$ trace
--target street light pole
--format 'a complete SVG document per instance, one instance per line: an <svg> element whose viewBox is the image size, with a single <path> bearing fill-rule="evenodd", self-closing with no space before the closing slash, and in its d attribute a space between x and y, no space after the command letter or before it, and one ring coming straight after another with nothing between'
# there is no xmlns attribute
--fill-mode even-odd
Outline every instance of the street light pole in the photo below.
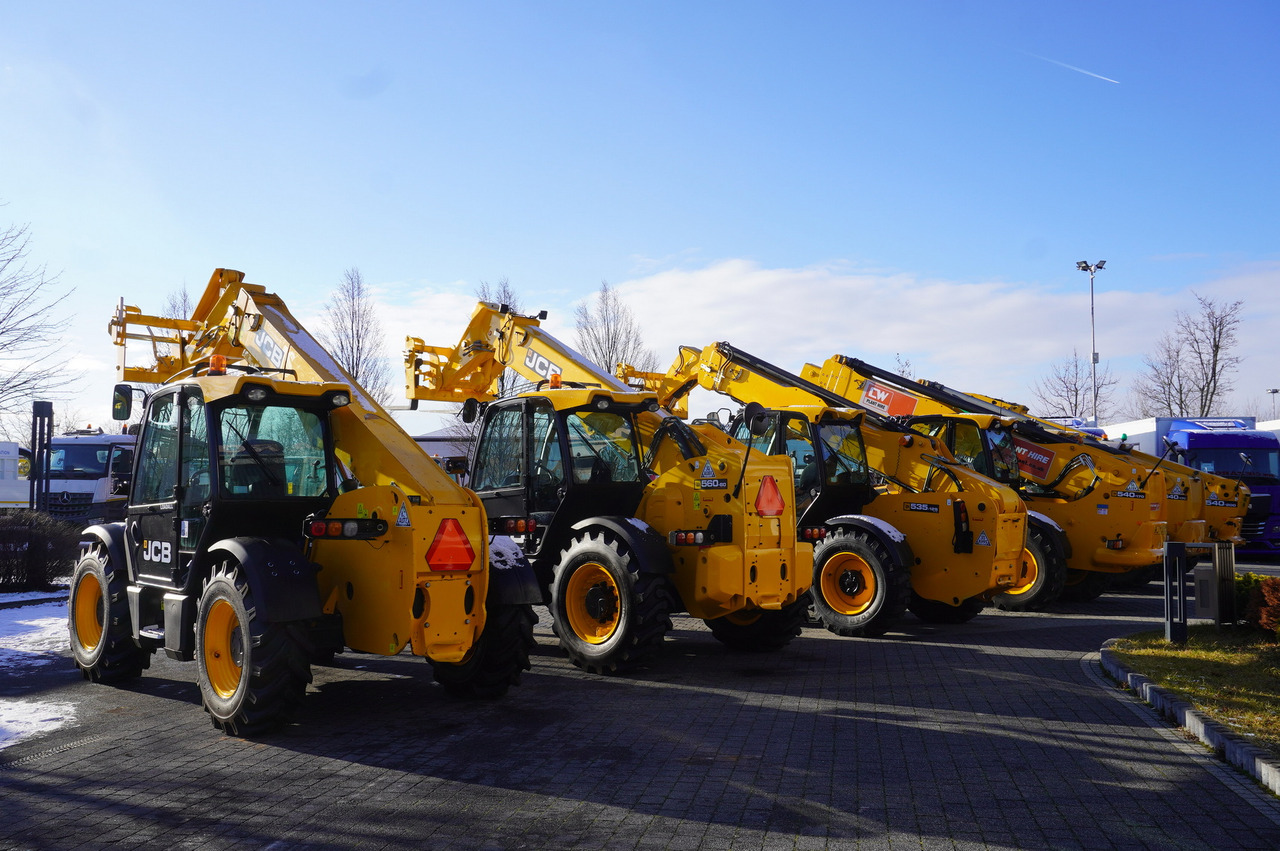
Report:
<svg viewBox="0 0 1280 851"><path fill-rule="evenodd" d="M1092 405L1092 426L1098 426L1098 393L1096 369L1099 359L1096 342L1094 303L1094 276L1097 271L1104 269L1106 261L1102 260L1090 265L1087 261L1078 261L1076 269L1089 272L1090 288L1091 361Z"/></svg>
<svg viewBox="0 0 1280 851"><path fill-rule="evenodd" d="M1280 387L1275 389L1268 389L1267 392L1272 395L1273 414L1272 419L1275 420L1276 418L1276 394L1280 394Z"/></svg>

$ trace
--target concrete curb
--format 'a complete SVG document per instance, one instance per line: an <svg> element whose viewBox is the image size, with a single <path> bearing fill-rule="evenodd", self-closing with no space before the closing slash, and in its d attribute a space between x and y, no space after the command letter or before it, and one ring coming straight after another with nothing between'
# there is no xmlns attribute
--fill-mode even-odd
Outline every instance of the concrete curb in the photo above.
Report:
<svg viewBox="0 0 1280 851"><path fill-rule="evenodd" d="M1223 725L1208 718L1189 704L1152 683L1148 678L1130 671L1118 662L1109 648L1119 639L1111 639L1104 643L1100 652L1101 664L1105 672L1118 683L1132 689L1136 695L1151 706L1163 717L1175 723L1200 740L1226 762L1250 774L1272 793L1280 795L1280 761L1269 752L1252 744Z"/></svg>

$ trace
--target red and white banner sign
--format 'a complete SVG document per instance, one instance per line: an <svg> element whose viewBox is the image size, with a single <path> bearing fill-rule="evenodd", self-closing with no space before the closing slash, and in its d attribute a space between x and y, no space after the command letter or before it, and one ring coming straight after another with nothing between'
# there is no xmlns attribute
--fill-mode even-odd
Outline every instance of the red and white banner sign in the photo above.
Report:
<svg viewBox="0 0 1280 851"><path fill-rule="evenodd" d="M1043 447L1015 436L1014 441L1018 464L1022 473L1032 478L1047 481L1049 477L1049 472L1056 457L1056 453Z"/></svg>
<svg viewBox="0 0 1280 851"><path fill-rule="evenodd" d="M896 391L869 379L863 386L862 405L890 416L905 416L914 413L918 399L910 394Z"/></svg>

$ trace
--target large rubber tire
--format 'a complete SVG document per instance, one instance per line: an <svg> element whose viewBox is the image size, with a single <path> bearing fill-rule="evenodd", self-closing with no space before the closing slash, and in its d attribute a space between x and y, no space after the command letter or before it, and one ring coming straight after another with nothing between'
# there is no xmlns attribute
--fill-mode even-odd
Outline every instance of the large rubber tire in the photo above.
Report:
<svg viewBox="0 0 1280 851"><path fill-rule="evenodd" d="M1031 579L1029 585L994 595L992 602L995 608L1014 612L1042 610L1060 597L1067 578L1067 565L1064 553L1046 530L1034 524L1028 529L1026 545L1020 558L1023 575Z"/></svg>
<svg viewBox="0 0 1280 851"><path fill-rule="evenodd" d="M1153 581L1162 580L1164 575L1164 567L1162 563L1138 568L1122 574L1112 574L1108 590L1130 593L1141 593Z"/></svg>
<svg viewBox="0 0 1280 851"><path fill-rule="evenodd" d="M1088 602L1094 600L1110 588L1112 575L1096 571L1074 570L1068 570L1067 579L1060 599L1067 602Z"/></svg>
<svg viewBox="0 0 1280 851"><path fill-rule="evenodd" d="M671 627L672 595L666 576L641 572L637 557L622 541L606 530L584 530L561 552L551 586L553 628L563 650L577 666L594 673L624 673L656 655Z"/></svg>
<svg viewBox="0 0 1280 851"><path fill-rule="evenodd" d="M896 562L881 542L864 531L836 532L815 547L813 583L811 591L814 614L829 631L842 636L877 636L882 634L906 611L910 595L910 579L909 568Z"/></svg>
<svg viewBox="0 0 1280 851"><path fill-rule="evenodd" d="M73 573L68 604L68 623L70 646L76 664L87 680L105 683L120 682L138 677L150 665L151 652L141 648L133 639L127 595L125 571L112 565L104 547L96 544L84 552Z"/></svg>
<svg viewBox="0 0 1280 851"><path fill-rule="evenodd" d="M213 725L229 735L250 736L267 732L290 720L300 704L311 676L307 653L309 644L302 625L266 621L258 610L252 590L233 561L218 565L206 583L199 601L195 640L196 646L197 679L205 709L210 715Z"/></svg>
<svg viewBox="0 0 1280 851"><path fill-rule="evenodd" d="M704 620L715 638L732 649L751 652L772 651L783 648L801 633L801 629L807 619L810 601L807 595L801 595L800 599L778 610L748 610L712 619Z"/></svg>
<svg viewBox="0 0 1280 851"><path fill-rule="evenodd" d="M464 660L459 663L431 662L434 679L451 694L459 697L490 699L503 696L511 686L519 683L521 672L530 668L529 654L534 645L533 628L536 617L530 605L505 604L489 606L485 629Z"/></svg>
<svg viewBox="0 0 1280 851"><path fill-rule="evenodd" d="M938 624L959 624L969 622L982 611L987 603L976 596L965 600L958 606L924 598L912 591L911 600L908 606L911 612L924 622Z"/></svg>

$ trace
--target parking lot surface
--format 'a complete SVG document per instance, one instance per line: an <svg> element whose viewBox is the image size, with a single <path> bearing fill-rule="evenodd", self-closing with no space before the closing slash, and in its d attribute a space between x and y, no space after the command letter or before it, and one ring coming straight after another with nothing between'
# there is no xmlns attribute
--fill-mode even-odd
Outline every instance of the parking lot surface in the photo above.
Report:
<svg viewBox="0 0 1280 851"><path fill-rule="evenodd" d="M561 657L544 618L532 670L502 701L476 703L453 700L431 682L428 664L414 657L340 656L334 667L318 668L297 724L258 740L229 739L216 732L201 709L192 666L157 658L143 678L124 688L88 684L67 661L0 684L0 698L76 703L77 722L0 751L0 848L99 848L764 849L1280 849L1280 801L1164 725L1099 674L1096 651L1107 638L1161 626L1161 599L1154 584L1145 594L1107 595L1091 604L1061 605L1049 614L984 613L964 626L929 626L912 619L883 639L843 639L813 628L777 654L739 654L720 646L700 622L679 618L660 659L638 674L622 678L585 675Z"/></svg>

